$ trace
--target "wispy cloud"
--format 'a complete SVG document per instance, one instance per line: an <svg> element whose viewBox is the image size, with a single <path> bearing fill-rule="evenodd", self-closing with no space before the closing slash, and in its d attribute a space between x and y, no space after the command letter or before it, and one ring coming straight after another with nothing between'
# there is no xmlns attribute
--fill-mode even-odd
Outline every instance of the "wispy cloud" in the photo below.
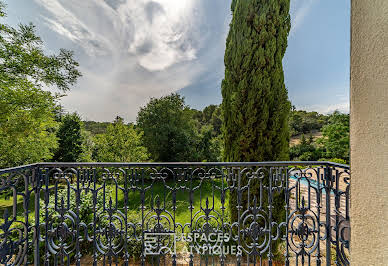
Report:
<svg viewBox="0 0 388 266"><path fill-rule="evenodd" d="M130 55L136 55L136 60L138 64L150 71L164 70L174 64L185 61L195 59L197 51L201 44L201 36L195 29L195 25L200 24L200 15L195 13L195 0L185 1L148 0L126 1L89 0L85 1L73 0L34 0L50 13L49 17L44 17L46 23L52 30L79 45L89 56L104 55L114 55L126 53Z"/></svg>
<svg viewBox="0 0 388 266"><path fill-rule="evenodd" d="M230 7L222 0L215 0L210 3L206 0L83 0L33 0L46 11L41 13L43 23L53 32L69 43L66 47L75 50L81 64L81 69L83 76L77 87L70 92L62 101L69 110L76 110L83 114L87 114L85 118L99 120L111 120L116 115L121 115L130 120L134 120L139 107L145 104L151 96L156 97L178 90L189 85L204 72L206 63L212 61L212 54L206 58L199 58L201 54L206 54L205 50L210 51L226 41L214 40L215 36L221 39L225 36L215 34L211 31L223 31L224 21L225 15L211 17L209 12L217 12L223 5L226 11Z"/></svg>
<svg viewBox="0 0 388 266"><path fill-rule="evenodd" d="M293 0L295 1L291 1L290 11L291 21L291 28L289 36L292 37L296 32L301 25L302 25L305 18L308 14L313 6L314 3L318 1L319 0Z"/></svg>
<svg viewBox="0 0 388 266"><path fill-rule="evenodd" d="M343 102L328 104L314 105L308 106L304 106L298 107L303 110L314 111L325 114L329 114L334 112L335 111L339 111L343 113L349 113L350 111L350 105L349 101L343 101Z"/></svg>

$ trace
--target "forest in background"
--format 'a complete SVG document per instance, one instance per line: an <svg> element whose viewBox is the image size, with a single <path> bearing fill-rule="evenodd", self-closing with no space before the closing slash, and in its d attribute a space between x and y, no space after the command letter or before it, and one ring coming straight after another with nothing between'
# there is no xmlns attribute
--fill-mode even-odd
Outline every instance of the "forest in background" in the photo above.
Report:
<svg viewBox="0 0 388 266"><path fill-rule="evenodd" d="M289 120L290 142L290 159L296 161L328 160L343 163L349 163L349 114L341 113L337 111L330 114L322 114L312 111L297 110L294 106L290 113ZM183 111L188 113L187 119L191 120L194 125L192 137L197 139L194 143L201 143L200 148L195 150L193 157L186 157L187 160L203 157L205 161L222 161L222 117L219 105L209 105L201 111L186 106ZM114 126L115 122L106 122L82 121L83 128L89 137L93 139L106 134L108 126ZM127 123L126 126L136 128L135 123ZM151 159L156 157L150 155ZM141 128L136 127L140 132ZM197 152L202 154L195 155ZM160 99L162 102L165 98ZM172 161L177 161L172 158Z"/></svg>

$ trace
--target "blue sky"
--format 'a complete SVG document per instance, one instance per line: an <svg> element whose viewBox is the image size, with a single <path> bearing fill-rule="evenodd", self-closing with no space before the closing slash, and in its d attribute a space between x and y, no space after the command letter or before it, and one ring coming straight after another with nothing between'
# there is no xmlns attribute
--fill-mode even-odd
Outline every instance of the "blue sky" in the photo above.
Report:
<svg viewBox="0 0 388 266"><path fill-rule="evenodd" d="M219 104L221 100L220 84L224 74L223 58L230 19L230 0L30 0L6 0L8 7L7 23L14 25L20 22L33 22L37 27L37 31L45 43L45 48L48 53L57 52L60 47L73 50L80 65L83 76L75 87L61 100L67 111L78 111L85 120L110 121L118 114L128 121L134 121L139 108L147 103L150 97L159 97L176 91L185 96L187 102L190 106L200 109L210 104ZM349 110L350 18L350 0L291 0L291 9L292 29L289 36L288 47L283 62L285 74L285 81L292 104L299 108L327 113L337 109L345 112Z"/></svg>

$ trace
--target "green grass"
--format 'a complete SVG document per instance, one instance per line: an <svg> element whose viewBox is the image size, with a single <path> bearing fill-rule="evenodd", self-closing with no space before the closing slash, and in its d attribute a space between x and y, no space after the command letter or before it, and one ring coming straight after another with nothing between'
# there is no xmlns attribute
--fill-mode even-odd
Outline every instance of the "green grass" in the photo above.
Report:
<svg viewBox="0 0 388 266"><path fill-rule="evenodd" d="M222 180L217 180L212 183L208 181L201 183L197 180L192 182L192 187L200 186L193 192L193 211L190 210L190 191L177 189L176 198L176 206L175 217L176 223L179 223L183 225L191 222L191 217L195 215L196 212L201 210L201 207L206 209L206 201L208 198L209 204L209 208L213 208L213 200L214 202L214 209L222 216L221 191L214 189L214 193L213 192L213 185L220 187L222 186ZM146 183L144 187L148 187L145 194L145 202L144 204L146 208L144 214L148 213L152 205L156 206L156 199L159 198L161 207L166 209L171 215L174 215L172 199L173 201L172 188L176 185L171 181L164 183L162 182ZM127 193L129 200L127 207L129 210L138 211L139 215L141 215L141 192L138 190ZM120 209L124 209L124 194L122 190L118 190L117 197L118 206ZM224 216L228 216L228 202L229 194L227 192L224 205L225 209ZM116 192L114 186L109 187L115 191L111 191L112 202L115 202L115 198ZM214 201L213 198L213 194L214 194Z"/></svg>
<svg viewBox="0 0 388 266"><path fill-rule="evenodd" d="M4 217L3 217L5 209L8 209L8 213L9 219L11 219L13 214L14 198L13 194L8 196L1 195L0 198L0 224L4 224ZM24 207L23 196L19 195L17 195L16 206L16 220L18 221L25 222L25 212ZM30 219L34 219L34 214L35 216L34 209L35 195L36 194L32 193L29 199L30 203L28 207L28 218Z"/></svg>
<svg viewBox="0 0 388 266"><path fill-rule="evenodd" d="M185 186L198 187L193 194L193 211L190 210L190 197L189 190L182 190L177 187L176 200L175 222L183 225L191 222L191 218L202 208L206 208L206 201L208 198L209 204L209 208L213 207L214 200L214 209L222 216L221 192L215 189L213 194L213 186L222 187L222 179L212 181L208 180L201 182L197 179L190 184L185 182ZM164 207L172 215L174 215L172 199L172 188L181 185L170 180L165 183L159 181L152 182L148 182L144 184L144 188L147 188L145 195L145 206L144 215L150 211L152 205L156 206L156 198L159 197L161 207ZM136 213L141 220L142 211L141 210L141 193L138 188L128 192L128 202L127 207L131 214ZM116 193L117 195L117 203L119 210L124 211L124 191L117 189L114 184L106 184L107 191L105 202L107 207L109 204L109 197L111 197L114 205L116 202ZM7 197L0 195L0 224L4 223L3 213L7 207L9 215L12 215L13 204L14 200L12 195ZM24 221L23 197L19 195L17 198L17 221ZM33 219L35 215L34 211L35 195L32 193L30 197L29 210L29 219ZM228 215L229 193L227 193L225 199L225 204L224 219L228 222L229 213ZM100 189L99 193L104 192ZM101 187L102 183L97 185ZM59 189L65 189L63 186ZM213 211L212 215L216 215Z"/></svg>

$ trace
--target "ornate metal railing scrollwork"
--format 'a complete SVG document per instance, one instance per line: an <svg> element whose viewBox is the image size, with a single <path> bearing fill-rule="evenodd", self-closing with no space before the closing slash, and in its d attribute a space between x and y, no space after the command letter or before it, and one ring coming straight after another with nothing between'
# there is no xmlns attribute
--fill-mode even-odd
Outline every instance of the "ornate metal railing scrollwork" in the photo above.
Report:
<svg viewBox="0 0 388 266"><path fill-rule="evenodd" d="M326 162L259 162L237 163L41 163L0 170L0 265L106 265L128 265L132 264L153 265L176 265L180 264L199 265L349 265L350 227L350 166Z"/></svg>

